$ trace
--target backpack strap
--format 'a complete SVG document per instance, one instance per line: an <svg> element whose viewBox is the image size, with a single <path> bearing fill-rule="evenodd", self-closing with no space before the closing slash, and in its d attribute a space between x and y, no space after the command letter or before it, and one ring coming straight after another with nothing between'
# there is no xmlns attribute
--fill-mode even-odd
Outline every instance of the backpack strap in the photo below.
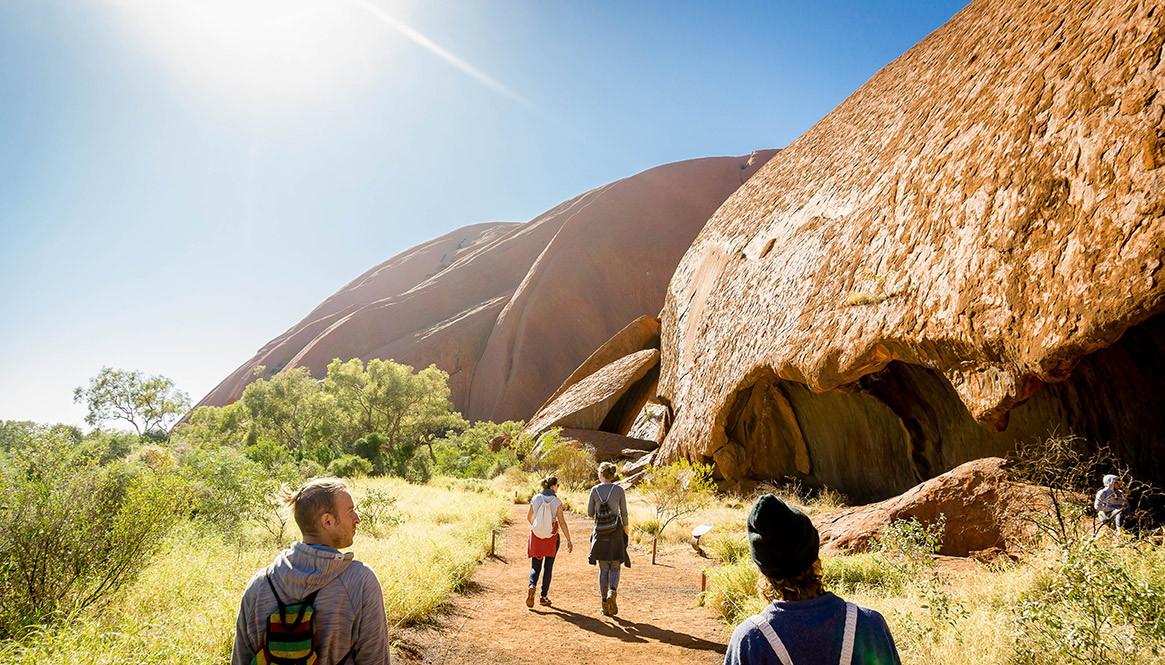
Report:
<svg viewBox="0 0 1165 665"><path fill-rule="evenodd" d="M857 606L851 602L847 602L845 628L844 632L840 665L851 665L856 634Z"/></svg>
<svg viewBox="0 0 1165 665"><path fill-rule="evenodd" d="M840 665L851 665L856 634L857 606L851 602L847 602L845 624L840 661ZM758 627L783 665L793 665L792 660L786 648L774 629L761 615L756 615L749 618L752 623Z"/></svg>
<svg viewBox="0 0 1165 665"><path fill-rule="evenodd" d="M758 627L783 665L793 665L792 661L783 643L773 628L765 619L758 615L748 618L752 623Z"/></svg>
<svg viewBox="0 0 1165 665"><path fill-rule="evenodd" d="M288 604L284 603L278 594L275 586L270 577L270 571L266 571L265 576L266 580L271 589L279 610L281 624L285 629L293 631L299 627L306 615L306 611L308 606L314 607L319 590L314 591L301 601L298 614L295 617L294 621L289 624L288 621L287 610Z"/></svg>

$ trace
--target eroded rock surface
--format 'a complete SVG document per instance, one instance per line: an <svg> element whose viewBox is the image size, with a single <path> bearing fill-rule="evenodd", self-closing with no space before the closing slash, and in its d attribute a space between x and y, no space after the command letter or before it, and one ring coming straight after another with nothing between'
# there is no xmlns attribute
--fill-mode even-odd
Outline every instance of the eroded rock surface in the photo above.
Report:
<svg viewBox="0 0 1165 665"><path fill-rule="evenodd" d="M1036 520L1047 516L1052 507L1044 488L1010 481L1002 458L985 458L967 463L915 487L900 496L875 504L822 513L812 518L820 533L823 553L830 554L845 550L862 551L894 521L916 519L925 527L945 523L939 554L950 556L969 556L973 553L996 550L1007 552L1016 551L1037 534Z"/></svg>
<svg viewBox="0 0 1165 665"><path fill-rule="evenodd" d="M833 485L856 499L884 499L970 459L1008 452L1017 438L1072 433L1113 446L1141 477L1165 481L1160 432L1165 430L1161 264L1165 257L1165 94L1165 13L1158 3L1106 0L1066 3L1001 0L978 0L884 69L772 160L717 211L678 266L663 309L660 398L674 418L659 453L662 460L683 456L716 462L718 476L728 485L741 479L797 478L809 485Z"/></svg>
<svg viewBox="0 0 1165 665"><path fill-rule="evenodd" d="M612 433L599 431L564 428L559 433L564 443L586 450L592 454L597 462L635 460L656 449L659 445L654 442L643 440Z"/></svg>
<svg viewBox="0 0 1165 665"><path fill-rule="evenodd" d="M655 386L658 375L659 350L647 349L623 357L601 368L569 388L536 414L523 431L534 438L554 427L625 434L645 403L651 390Z"/></svg>
<svg viewBox="0 0 1165 665"><path fill-rule="evenodd" d="M776 152L768 150L741 157L713 157L664 165L587 192L523 224L501 223L469 226L409 250L373 268L326 300L302 321L264 347L205 397L199 405L225 405L239 398L261 364L267 375L301 365L319 379L332 358L391 359L420 368L432 364L449 373L453 406L470 420L527 420L591 353L634 318L661 311L666 285L680 257L717 207Z"/></svg>

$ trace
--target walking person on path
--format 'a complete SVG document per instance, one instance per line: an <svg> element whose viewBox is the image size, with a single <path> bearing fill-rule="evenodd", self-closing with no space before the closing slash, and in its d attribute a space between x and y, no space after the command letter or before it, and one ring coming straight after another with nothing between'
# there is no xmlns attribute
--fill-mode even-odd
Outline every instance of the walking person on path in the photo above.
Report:
<svg viewBox="0 0 1165 665"><path fill-rule="evenodd" d="M372 569L340 550L351 547L360 519L346 484L337 478L321 478L309 481L296 492L286 492L282 500L302 532L302 540L280 553L271 565L258 571L247 584L240 605L231 657L232 665L279 662L317 662L322 665L390 665L387 620L381 585Z"/></svg>
<svg viewBox="0 0 1165 665"><path fill-rule="evenodd" d="M609 462L604 462L599 466L598 475L599 484L591 488L588 502L587 515L595 518L588 559L590 564L599 566L599 587L602 603L602 615L615 616L618 611L616 598L621 566L632 566L627 552L629 532L626 496L623 488L614 484L616 477L616 466Z"/></svg>
<svg viewBox="0 0 1165 665"><path fill-rule="evenodd" d="M900 665L900 659L885 620L877 611L858 606L824 590L818 553L819 536L809 517L769 493L759 498L748 516L747 527L753 561L771 584L776 599L759 614L743 621L734 631L726 653L724 665Z"/></svg>
<svg viewBox="0 0 1165 665"><path fill-rule="evenodd" d="M565 537L568 554L574 550L564 514L562 501L556 496L558 481L556 477L550 476L540 481L541 491L532 498L527 518L531 526L531 531L528 546L528 554L531 558L531 566L526 604L531 609L534 605L535 590L542 572L541 592L539 601L542 606L552 605L548 595L556 555L560 545L559 527Z"/></svg>

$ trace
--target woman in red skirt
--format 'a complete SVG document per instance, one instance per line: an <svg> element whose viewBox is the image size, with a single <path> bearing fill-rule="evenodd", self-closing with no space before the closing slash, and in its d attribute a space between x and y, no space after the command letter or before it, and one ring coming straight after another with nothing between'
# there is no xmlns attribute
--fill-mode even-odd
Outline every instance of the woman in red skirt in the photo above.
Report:
<svg viewBox="0 0 1165 665"><path fill-rule="evenodd" d="M567 524L564 515L562 502L556 495L558 481L556 477L550 476L540 481L541 491L531 499L528 515L528 521L531 526L528 554L531 558L531 567L526 605L532 609L540 572L545 569L541 585L540 604L546 606L551 604L548 594L556 554L560 545L559 528L566 539L566 545L568 553L572 552L573 547Z"/></svg>

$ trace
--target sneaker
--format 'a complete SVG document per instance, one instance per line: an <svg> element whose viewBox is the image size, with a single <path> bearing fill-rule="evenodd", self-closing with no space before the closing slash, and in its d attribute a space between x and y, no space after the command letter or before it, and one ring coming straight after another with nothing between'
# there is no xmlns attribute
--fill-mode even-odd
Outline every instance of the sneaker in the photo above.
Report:
<svg viewBox="0 0 1165 665"><path fill-rule="evenodd" d="M548 597L544 596L542 596L539 600L540 605L545 606L549 606L551 605L551 601Z"/></svg>
<svg viewBox="0 0 1165 665"><path fill-rule="evenodd" d="M607 607L609 615L613 616L617 615L618 609L617 610L616 598L617 592L615 589L611 589L608 596L607 603Z"/></svg>
<svg viewBox="0 0 1165 665"><path fill-rule="evenodd" d="M526 602L526 606L529 608L533 608L534 604L535 592L535 587L529 587Z"/></svg>

